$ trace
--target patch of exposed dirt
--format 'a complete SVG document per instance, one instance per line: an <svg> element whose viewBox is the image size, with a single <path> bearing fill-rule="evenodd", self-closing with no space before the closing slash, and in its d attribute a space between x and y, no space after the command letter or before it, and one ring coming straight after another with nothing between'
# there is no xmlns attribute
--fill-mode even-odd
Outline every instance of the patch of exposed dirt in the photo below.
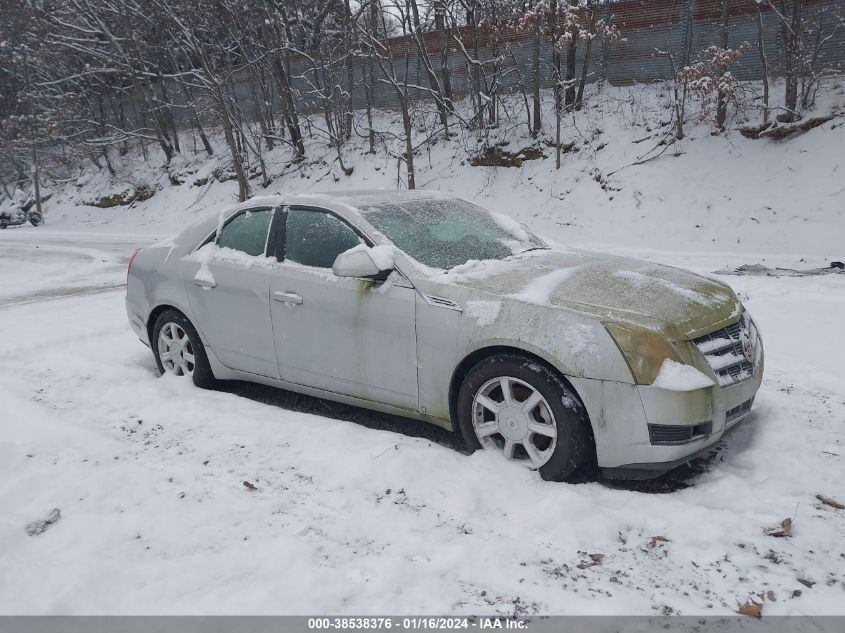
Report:
<svg viewBox="0 0 845 633"><path fill-rule="evenodd" d="M469 163L473 166L516 167L521 167L525 161L546 158L542 150L536 147L528 147L514 153L508 151L499 146L487 147L483 152L471 158Z"/></svg>

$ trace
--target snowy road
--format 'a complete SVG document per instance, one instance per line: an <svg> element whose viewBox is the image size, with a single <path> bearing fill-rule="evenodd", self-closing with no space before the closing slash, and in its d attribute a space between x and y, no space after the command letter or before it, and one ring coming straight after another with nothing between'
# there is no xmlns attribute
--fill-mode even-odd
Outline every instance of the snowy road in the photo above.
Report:
<svg viewBox="0 0 845 633"><path fill-rule="evenodd" d="M819 503L819 494L845 501L845 334L845 275L813 278L727 278L745 300L762 330L767 351L767 374L752 417L730 434L717 456L668 495L595 483L568 485L543 482L527 470L482 453L467 457L450 435L423 425L261 388L234 385L221 392L203 392L176 378L158 378L150 352L133 337L123 311L124 264L133 247L151 241L148 237L64 234L20 229L0 235L0 613L662 613L703 614L732 613L737 604L770 591L765 614L845 614L845 512ZM714 257L653 252L642 255L706 272L714 270ZM24 527L48 516L57 507L62 517L41 535L29 536ZM787 517L794 518L792 537L779 539L763 533Z"/></svg>
<svg viewBox="0 0 845 633"><path fill-rule="evenodd" d="M28 303L76 294L87 294L115 289L125 284L125 266L133 248L154 242L154 237L87 232L81 233L43 229L34 230L27 226L6 229L0 237L0 307Z"/></svg>

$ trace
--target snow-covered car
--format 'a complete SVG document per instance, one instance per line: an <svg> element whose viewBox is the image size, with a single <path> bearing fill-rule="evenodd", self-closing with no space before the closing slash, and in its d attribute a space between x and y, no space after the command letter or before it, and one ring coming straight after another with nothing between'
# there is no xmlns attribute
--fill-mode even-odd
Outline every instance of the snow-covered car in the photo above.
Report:
<svg viewBox="0 0 845 633"><path fill-rule="evenodd" d="M729 286L679 269L550 245L515 221L458 198L427 192L366 191L255 198L191 226L174 239L134 252L129 265L126 305L131 326L153 352L159 371L191 377L196 385L210 388L216 380L247 380L427 421L461 433L469 448L493 450L539 471L544 479L564 480L583 467L598 467L605 477L648 479L684 463L713 447L726 430L747 416L763 376L763 350L755 324Z"/></svg>

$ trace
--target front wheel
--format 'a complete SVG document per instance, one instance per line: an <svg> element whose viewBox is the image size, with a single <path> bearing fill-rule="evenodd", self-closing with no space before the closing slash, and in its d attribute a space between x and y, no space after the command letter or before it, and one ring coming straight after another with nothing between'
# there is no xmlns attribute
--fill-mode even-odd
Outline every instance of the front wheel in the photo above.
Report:
<svg viewBox="0 0 845 633"><path fill-rule="evenodd" d="M29 221L31 225L35 227L39 226L42 222L42 217L39 213L29 214Z"/></svg>
<svg viewBox="0 0 845 633"><path fill-rule="evenodd" d="M156 319L151 344L159 372L190 377L195 385L201 388L210 388L214 386L215 380L204 347L196 330L187 318L180 312L171 309L165 311Z"/></svg>
<svg viewBox="0 0 845 633"><path fill-rule="evenodd" d="M587 414L577 395L555 371L535 360L515 354L500 354L483 360L470 370L459 392L457 406L459 425L466 444L471 450L484 449L498 452L509 460L518 461L539 472L544 480L563 481L591 462L594 455L592 435Z"/></svg>

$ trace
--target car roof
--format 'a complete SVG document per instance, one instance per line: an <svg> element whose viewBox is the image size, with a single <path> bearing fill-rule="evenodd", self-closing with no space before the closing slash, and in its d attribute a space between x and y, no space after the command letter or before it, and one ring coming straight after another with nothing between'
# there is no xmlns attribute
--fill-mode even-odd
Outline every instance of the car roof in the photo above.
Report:
<svg viewBox="0 0 845 633"><path fill-rule="evenodd" d="M297 194L292 194L285 202L314 202L319 201L327 203L337 203L360 210L366 210L367 207L416 200L441 199L449 196L434 191L424 190L400 190L373 189L369 190L344 190Z"/></svg>
<svg viewBox="0 0 845 633"><path fill-rule="evenodd" d="M245 201L227 207L221 212L226 216L243 209L259 206L269 206L298 204L324 204L330 206L338 206L354 210L365 210L369 207L391 203L400 203L406 201L453 198L457 196L450 195L428 190L401 190L371 189L369 190L345 190L304 193L280 194L253 197Z"/></svg>

